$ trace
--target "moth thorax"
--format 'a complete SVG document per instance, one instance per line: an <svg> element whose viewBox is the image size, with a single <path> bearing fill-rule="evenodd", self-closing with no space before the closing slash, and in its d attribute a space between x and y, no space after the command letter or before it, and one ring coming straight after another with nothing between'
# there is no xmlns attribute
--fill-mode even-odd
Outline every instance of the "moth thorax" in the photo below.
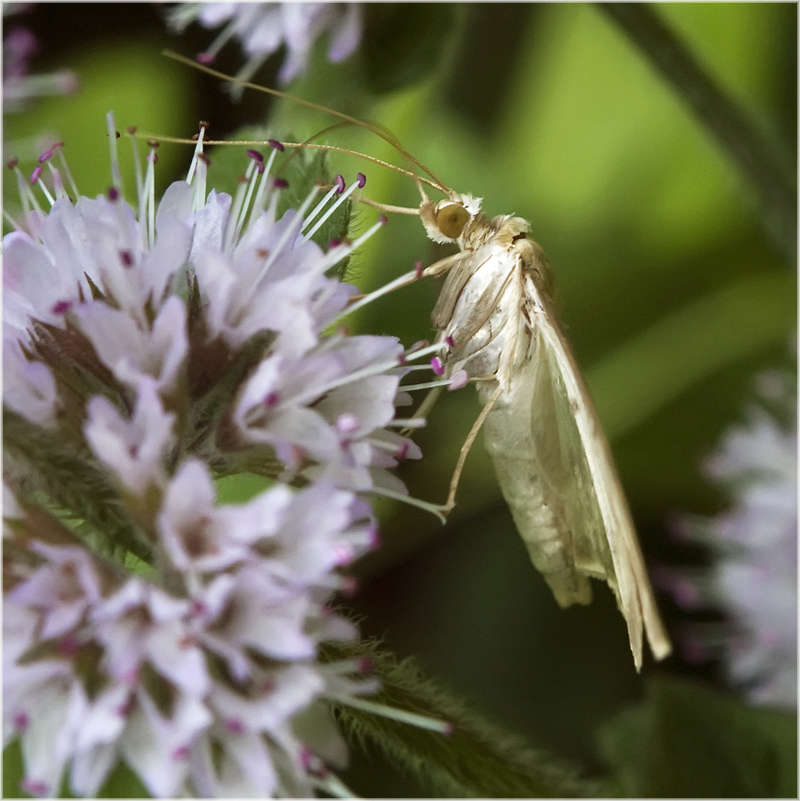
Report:
<svg viewBox="0 0 800 801"><path fill-rule="evenodd" d="M448 199L440 201L436 206L435 211L435 223L442 235L451 239L457 239L463 231L471 216L470 212L466 209L462 203Z"/></svg>

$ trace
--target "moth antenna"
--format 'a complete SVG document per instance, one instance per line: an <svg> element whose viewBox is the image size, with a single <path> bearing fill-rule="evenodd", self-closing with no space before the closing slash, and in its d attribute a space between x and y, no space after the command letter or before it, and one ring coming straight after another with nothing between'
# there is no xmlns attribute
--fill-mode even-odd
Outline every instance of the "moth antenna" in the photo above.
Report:
<svg viewBox="0 0 800 801"><path fill-rule="evenodd" d="M295 143L282 141L281 143L285 148L300 149L316 149L331 152L336 152L357 157L375 164L416 181L418 186L422 183L448 195L453 194L451 190L411 171L402 168L373 156L333 145L319 144L311 142ZM155 140L166 143L196 145L196 141L191 139L137 131L134 135L136 139ZM253 147L266 145L270 142L263 140L220 140L204 139L204 144L208 146L248 146Z"/></svg>
<svg viewBox="0 0 800 801"><path fill-rule="evenodd" d="M161 53L174 60L223 80L277 97L288 100L307 107L339 118L349 123L368 130L385 141L398 151L401 155L429 176L435 183L437 189L450 195L450 190L446 186L433 172L408 152L392 137L376 126L340 112L276 89L271 88L233 77L167 49Z"/></svg>

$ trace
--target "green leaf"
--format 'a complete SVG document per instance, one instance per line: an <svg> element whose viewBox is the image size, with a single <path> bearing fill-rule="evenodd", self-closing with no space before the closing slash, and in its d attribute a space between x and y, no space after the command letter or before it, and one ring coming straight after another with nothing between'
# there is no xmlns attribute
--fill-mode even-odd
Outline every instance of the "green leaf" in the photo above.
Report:
<svg viewBox="0 0 800 801"><path fill-rule="evenodd" d="M616 772L616 793L629 797L797 797L797 715L747 705L739 700L701 687L687 681L657 677L649 683L645 703L622 713L601 729L599 736L601 750Z"/></svg>
<svg viewBox="0 0 800 801"><path fill-rule="evenodd" d="M512 735L471 711L422 674L410 659L399 663L392 655L379 651L376 643L370 642L351 647L328 648L328 656L333 659L367 656L373 663L374 674L381 680L382 688L377 695L368 697L371 702L450 723L454 729L448 736L339 703L335 709L347 735L364 746L378 747L399 767L414 774L433 792L449 797L588 797L597 793L597 785L579 778L577 768L542 751L533 749L518 736Z"/></svg>
<svg viewBox="0 0 800 801"><path fill-rule="evenodd" d="M433 72L439 64L449 35L456 26L456 4L438 3L369 3L364 5L365 13L365 28L362 51L368 85L373 92L380 93L394 91L421 80Z"/></svg>

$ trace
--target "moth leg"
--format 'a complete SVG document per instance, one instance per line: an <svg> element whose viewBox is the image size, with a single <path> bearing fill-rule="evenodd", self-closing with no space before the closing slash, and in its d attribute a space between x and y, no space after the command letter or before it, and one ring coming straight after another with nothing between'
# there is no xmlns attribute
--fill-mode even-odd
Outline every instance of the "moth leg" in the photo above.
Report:
<svg viewBox="0 0 800 801"><path fill-rule="evenodd" d="M447 501L444 507L445 514L452 510L455 505L455 498L458 485L463 468L468 454L476 438L479 431L496 402L503 393L503 386L499 385L487 402L474 424L460 451L459 459L452 477Z"/></svg>
<svg viewBox="0 0 800 801"><path fill-rule="evenodd" d="M426 277L439 275L445 272L452 267L455 263L464 258L464 251L459 252L446 257L445 257L429 266L422 271L422 276Z"/></svg>

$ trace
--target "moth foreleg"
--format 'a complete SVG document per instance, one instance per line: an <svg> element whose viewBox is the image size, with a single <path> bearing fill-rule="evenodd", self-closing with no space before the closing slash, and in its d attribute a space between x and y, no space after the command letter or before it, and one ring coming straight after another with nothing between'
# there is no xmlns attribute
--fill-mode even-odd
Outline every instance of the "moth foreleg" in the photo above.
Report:
<svg viewBox="0 0 800 801"><path fill-rule="evenodd" d="M460 477L468 454L480 430L488 415L497 401L503 393L503 386L499 384L485 405L472 427L467 438L462 446L459 457L451 482L447 501L444 507L445 514L452 510L455 505L455 498Z"/></svg>

